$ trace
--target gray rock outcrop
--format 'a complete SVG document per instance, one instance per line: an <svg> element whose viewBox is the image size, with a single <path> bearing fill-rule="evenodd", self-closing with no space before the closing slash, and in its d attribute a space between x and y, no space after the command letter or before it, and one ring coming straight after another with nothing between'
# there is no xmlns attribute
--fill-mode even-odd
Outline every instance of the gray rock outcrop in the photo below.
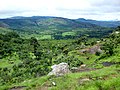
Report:
<svg viewBox="0 0 120 90"><path fill-rule="evenodd" d="M89 48L86 48L79 51L82 53L86 53L95 54L97 52L102 53L102 51L100 47L100 45L95 45Z"/></svg>
<svg viewBox="0 0 120 90"><path fill-rule="evenodd" d="M59 63L61 64L51 66L52 70L48 75L50 75L61 76L65 74L70 73L69 66L67 63L61 62L63 63Z"/></svg>

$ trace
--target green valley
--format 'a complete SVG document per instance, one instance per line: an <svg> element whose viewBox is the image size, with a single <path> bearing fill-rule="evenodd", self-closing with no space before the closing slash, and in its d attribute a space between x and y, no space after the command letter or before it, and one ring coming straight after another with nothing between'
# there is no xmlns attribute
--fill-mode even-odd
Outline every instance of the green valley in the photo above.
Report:
<svg viewBox="0 0 120 90"><path fill-rule="evenodd" d="M58 17L41 17L16 17L5 19L0 19L0 90L119 90L120 88L120 31L120 26L116 27L104 27L95 24L83 22L75 20ZM63 66L61 66L62 70L57 69L56 72L52 75L50 75L50 71L56 71L52 69L57 68L60 63L63 65L68 65L68 68ZM61 74L66 68L69 70L66 74L65 72Z"/></svg>
<svg viewBox="0 0 120 90"><path fill-rule="evenodd" d="M75 19L70 19L59 17L50 17L35 16L31 17L15 17L4 19L0 19L0 27L9 29L13 30L23 37L25 38L28 37L34 36L39 39L65 39L78 38L86 34L87 35L92 38L94 37L96 38L100 38L106 35L107 35L112 32L114 27L104 27L94 24L87 22L79 21ZM48 38L44 38L44 35L49 35L48 36ZM0 28L0 32L2 32L1 30ZM110 24L113 25L115 24ZM40 36L42 36L43 34L43 37ZM70 32L72 33L69 33ZM67 34L68 33L70 34Z"/></svg>
<svg viewBox="0 0 120 90"><path fill-rule="evenodd" d="M15 32L7 32L3 34L0 34L0 90L54 90L111 90L119 90L120 88L120 83L119 85L120 77L120 32L120 28L118 27L112 33L105 37L100 39L98 38L88 38L86 35L76 39L60 40L49 40L51 39L44 40L39 39L37 40L34 36L30 38L24 38L20 37L18 33ZM53 75L51 76L47 76L48 73L52 70L50 66L61 63L63 62L68 63L71 73L58 77ZM67 32L69 33L64 33L62 36L72 34L70 35L75 35L75 33L71 32ZM85 65L85 67L81 68L80 67L81 65ZM45 37L46 38L47 37L43 35L43 37ZM72 69L74 68L72 67L76 68L78 69ZM99 49L100 46L100 51Z"/></svg>

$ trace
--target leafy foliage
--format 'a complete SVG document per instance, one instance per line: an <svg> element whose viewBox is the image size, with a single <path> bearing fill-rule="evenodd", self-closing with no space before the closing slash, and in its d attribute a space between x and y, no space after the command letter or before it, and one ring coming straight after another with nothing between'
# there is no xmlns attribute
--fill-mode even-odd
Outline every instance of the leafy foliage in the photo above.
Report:
<svg viewBox="0 0 120 90"><path fill-rule="evenodd" d="M51 69L50 67L55 64L62 63L60 62L65 62L69 64L70 68L74 67L78 67L82 64L87 64L87 67L93 68L94 67L98 67L102 68L101 62L105 60L119 63L120 55L119 56L120 50L120 33L118 33L120 29L119 30L119 26L116 31L111 34L107 37L103 39L101 39L100 43L95 42L99 39L92 39L87 35L81 37L81 38L66 40L40 40L34 37L32 37L28 39L22 38L15 32L9 32L5 34L0 34L0 86L16 84L20 83L32 78L38 78L44 75L47 75L48 73ZM97 52L96 51L96 55L93 55L87 52L83 53L80 52L80 50L87 50L94 45L97 45L98 43L102 47L103 53L101 54ZM101 81L96 81L92 83L94 84L95 88L110 89L109 86L105 88ZM91 71L90 76L95 75L97 78L98 72L95 72L93 75ZM117 67L117 65L112 69L116 70L115 69L119 68L119 64ZM84 87L83 88L86 88L91 85L90 83ZM106 72L111 74L110 69ZM68 89L67 83L64 83L65 85L63 86L67 86ZM78 87L76 88L80 89L83 87ZM99 76L103 76L107 73L103 73L105 74ZM60 34L62 33L58 33L56 34ZM77 77L80 75L76 75ZM70 82L68 82L69 84L70 86ZM107 84L108 85L106 81L105 84ZM79 85L77 84L75 83L75 85ZM111 85L113 84L115 83L111 83ZM67 76L66 79L64 80L67 80ZM115 84L114 87L115 85L117 89L117 87ZM56 87L57 88L60 86ZM93 86L91 87L94 88Z"/></svg>

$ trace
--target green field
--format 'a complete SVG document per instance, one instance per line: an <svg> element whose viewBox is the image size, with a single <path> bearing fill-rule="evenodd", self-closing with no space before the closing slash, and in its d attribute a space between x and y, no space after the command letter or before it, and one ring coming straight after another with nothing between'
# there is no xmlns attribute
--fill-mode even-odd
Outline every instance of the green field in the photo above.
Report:
<svg viewBox="0 0 120 90"><path fill-rule="evenodd" d="M68 35L75 36L77 34L74 32L66 32L62 33L62 36L67 36Z"/></svg>

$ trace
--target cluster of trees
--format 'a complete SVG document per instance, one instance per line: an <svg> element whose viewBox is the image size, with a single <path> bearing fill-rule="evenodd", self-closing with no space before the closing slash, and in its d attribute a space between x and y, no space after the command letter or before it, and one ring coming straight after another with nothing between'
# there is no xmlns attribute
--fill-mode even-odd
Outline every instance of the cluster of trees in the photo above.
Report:
<svg viewBox="0 0 120 90"><path fill-rule="evenodd" d="M51 41L47 40L40 41L33 37L32 37L29 39L23 39L15 32L9 32L5 34L0 34L0 60L3 61L8 62L9 64L8 66L4 67L0 67L0 82L2 85L6 83L15 83L20 82L28 78L36 77L40 76L45 75L50 72L51 68L51 67L53 64L57 64L61 62L66 62L71 66L69 67L78 66L83 63L77 58L73 56L75 55L70 56L67 54L79 45L79 43L77 43L73 40L68 41L66 40L55 40ZM60 55L63 55L63 57L59 58Z"/></svg>
<svg viewBox="0 0 120 90"><path fill-rule="evenodd" d="M75 35L67 35L63 36L62 34L66 32L64 31L61 32L58 30L59 31L53 34L51 34L52 36L55 40L66 39L76 39L81 37L85 35L88 35L89 38L102 38L104 36L108 35L108 34L113 32L113 29L111 28L99 28L99 30L98 30L94 28L90 29L86 28L81 28L83 29L80 29L72 31L70 31L77 34Z"/></svg>
<svg viewBox="0 0 120 90"><path fill-rule="evenodd" d="M114 49L118 47L120 43L120 27L117 27L115 31L111 34L106 37L107 38L105 38L101 40L105 43L102 44L102 48L105 52L104 53L100 58L108 57L114 55L112 54L116 54L115 53Z"/></svg>
<svg viewBox="0 0 120 90"><path fill-rule="evenodd" d="M11 67L1 67L0 70L0 83L3 84L13 82L19 82L23 80L25 80L25 78L35 77L40 76L47 74L50 70L51 62L48 58L44 58L47 55L45 55L41 53L42 51L38 42L37 39L32 37L32 38L27 40L25 39L20 38L20 36L15 32L10 32L3 35L4 34L0 34L0 60L4 60L8 62L10 62L9 63ZM19 61L19 63L14 63L17 61ZM44 55L43 58L42 58L41 59L42 55ZM41 50L38 49L40 48Z"/></svg>

